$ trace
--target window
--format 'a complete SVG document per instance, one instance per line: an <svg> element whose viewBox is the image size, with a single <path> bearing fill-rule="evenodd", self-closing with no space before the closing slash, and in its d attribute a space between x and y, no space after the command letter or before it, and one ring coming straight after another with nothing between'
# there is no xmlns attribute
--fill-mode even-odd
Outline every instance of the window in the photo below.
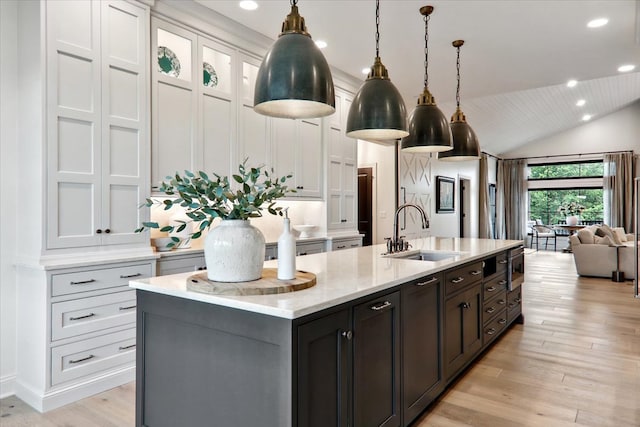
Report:
<svg viewBox="0 0 640 427"><path fill-rule="evenodd" d="M604 205L603 198L602 178L604 173L604 165L602 160L590 160L578 162L564 162L529 165L529 220L539 220L545 224L556 224L565 222L565 215L559 211L560 206L564 206L572 202L577 203L585 208L580 217L581 223L593 223L602 222Z"/></svg>

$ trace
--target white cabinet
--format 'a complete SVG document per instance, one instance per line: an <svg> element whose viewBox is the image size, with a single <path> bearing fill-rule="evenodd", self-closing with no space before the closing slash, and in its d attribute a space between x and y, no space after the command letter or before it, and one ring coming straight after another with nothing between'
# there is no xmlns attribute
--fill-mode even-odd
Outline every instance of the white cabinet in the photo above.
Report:
<svg viewBox="0 0 640 427"><path fill-rule="evenodd" d="M192 253L164 255L157 261L157 275L161 276L189 272L201 271L206 269L206 265L204 255L202 251Z"/></svg>
<svg viewBox="0 0 640 427"><path fill-rule="evenodd" d="M327 172L327 230L357 229L357 140L345 136L347 116L354 96L346 91L336 89L336 113L327 120L328 157Z"/></svg>
<svg viewBox="0 0 640 427"><path fill-rule="evenodd" d="M306 119L296 120L273 118L272 123L272 138L273 166L275 171L279 176L292 174L293 178L290 186L296 189L296 192L288 197L322 199L323 156L322 131L322 119Z"/></svg>
<svg viewBox="0 0 640 427"><path fill-rule="evenodd" d="M18 373L16 381L16 394L24 401L43 412L131 381L135 378L136 310L136 292L127 286L130 280L152 277L155 271L155 257L128 261L121 261L72 267L57 266L46 270L19 267L20 279L17 295L17 331L20 338L17 346L18 364ZM80 257L70 264L82 263Z"/></svg>
<svg viewBox="0 0 640 427"><path fill-rule="evenodd" d="M359 236L357 237L333 238L327 241L328 243L328 250L334 251L338 250L342 250L354 248L362 246L362 237Z"/></svg>
<svg viewBox="0 0 640 427"><path fill-rule="evenodd" d="M46 1L46 48L48 65L46 74L47 110L47 249L120 244L143 243L148 236L134 233L145 212L137 208L148 192L147 180L148 168L148 93L147 88L148 10L124 1L91 1L82 2Z"/></svg>
<svg viewBox="0 0 640 427"><path fill-rule="evenodd" d="M314 241L296 241L296 256L301 256L320 253L324 252L324 244L325 246L324 240L318 240Z"/></svg>
<svg viewBox="0 0 640 427"><path fill-rule="evenodd" d="M236 68L235 51L227 46L165 21L154 17L151 24L152 86L152 138L151 175L152 189L156 190L162 181L178 172L203 170L208 173L213 172L228 176L235 158L233 148L236 137Z"/></svg>

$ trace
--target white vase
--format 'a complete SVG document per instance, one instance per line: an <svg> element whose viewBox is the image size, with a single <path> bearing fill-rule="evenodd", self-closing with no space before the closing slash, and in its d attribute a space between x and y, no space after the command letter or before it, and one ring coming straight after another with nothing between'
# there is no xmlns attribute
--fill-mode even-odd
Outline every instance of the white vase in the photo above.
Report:
<svg viewBox="0 0 640 427"><path fill-rule="evenodd" d="M249 220L223 220L218 226L210 230L205 240L204 251L208 280L220 282L241 282L257 280L261 278L265 255L265 240L261 231L250 224Z"/></svg>
<svg viewBox="0 0 640 427"><path fill-rule="evenodd" d="M578 216L572 215L566 217L566 224L570 226L573 226L577 225L579 219Z"/></svg>

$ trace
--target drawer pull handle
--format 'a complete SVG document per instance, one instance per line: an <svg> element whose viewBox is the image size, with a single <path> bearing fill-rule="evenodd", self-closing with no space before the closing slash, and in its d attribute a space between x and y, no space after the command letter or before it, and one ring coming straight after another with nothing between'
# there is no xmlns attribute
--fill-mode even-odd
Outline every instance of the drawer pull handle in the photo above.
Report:
<svg viewBox="0 0 640 427"><path fill-rule="evenodd" d="M142 275L141 273L134 273L136 274L126 275L120 275L120 278L123 279L129 278L138 277Z"/></svg>
<svg viewBox="0 0 640 427"><path fill-rule="evenodd" d="M486 291L491 292L495 291L496 289L495 287L491 286L487 288L486 287Z"/></svg>
<svg viewBox="0 0 640 427"><path fill-rule="evenodd" d="M460 307L464 309L468 309L471 308L471 303L467 302L462 302L460 305Z"/></svg>
<svg viewBox="0 0 640 427"><path fill-rule="evenodd" d="M520 297L519 299L518 297L515 301L516 304L519 304L521 301Z"/></svg>
<svg viewBox="0 0 640 427"><path fill-rule="evenodd" d="M498 301L498 304L503 305L507 304L506 303L506 301L502 299Z"/></svg>
<svg viewBox="0 0 640 427"><path fill-rule="evenodd" d="M352 331L343 331L341 334L342 336L348 340L351 340L353 335Z"/></svg>
<svg viewBox="0 0 640 427"><path fill-rule="evenodd" d="M337 249L342 249L346 248L346 245L340 245L342 246L337 246Z"/></svg>
<svg viewBox="0 0 640 427"><path fill-rule="evenodd" d="M419 286L423 286L428 285L434 283L438 281L438 279L437 277L433 277L428 280L424 282L418 282L414 285Z"/></svg>
<svg viewBox="0 0 640 427"><path fill-rule="evenodd" d="M489 335L494 335L496 332L495 328L491 328L487 330L486 334Z"/></svg>
<svg viewBox="0 0 640 427"><path fill-rule="evenodd" d="M508 260L501 260L497 263L502 264L503 264L503 265L508 263Z"/></svg>
<svg viewBox="0 0 640 427"><path fill-rule="evenodd" d="M71 317L68 319L72 321L79 320L89 318L95 316L95 313L89 313L89 314L81 316L75 317Z"/></svg>
<svg viewBox="0 0 640 427"><path fill-rule="evenodd" d="M451 279L451 282L454 284L458 284L464 281L464 278L463 277L459 277L455 279Z"/></svg>
<svg viewBox="0 0 640 427"><path fill-rule="evenodd" d="M307 252L302 252L298 253L298 256L303 256L307 255Z"/></svg>
<svg viewBox="0 0 640 427"><path fill-rule="evenodd" d="M119 351L122 351L137 347L136 346L136 344L130 344L132 345L123 346L119 346Z"/></svg>
<svg viewBox="0 0 640 427"><path fill-rule="evenodd" d="M133 305L129 306L119 307L119 310L122 311L133 309L137 308L136 307L136 305Z"/></svg>
<svg viewBox="0 0 640 427"><path fill-rule="evenodd" d="M483 272L480 270L475 270L468 273L471 274L473 276L475 276L480 274Z"/></svg>
<svg viewBox="0 0 640 427"><path fill-rule="evenodd" d="M198 268L197 266L197 271L201 271L206 270L206 266L199 266ZM269 259L267 260L271 260L276 258L272 256L271 256L267 258Z"/></svg>
<svg viewBox="0 0 640 427"><path fill-rule="evenodd" d="M87 357L75 360L69 360L69 364L75 364L87 361L96 357L96 356L92 354L88 356Z"/></svg>
<svg viewBox="0 0 640 427"><path fill-rule="evenodd" d="M88 279L90 280L80 281L70 281L70 285L77 285L93 283L97 280L94 279Z"/></svg>
<svg viewBox="0 0 640 427"><path fill-rule="evenodd" d="M507 282L507 280L501 280L499 283L499 285L505 285Z"/></svg>
<svg viewBox="0 0 640 427"><path fill-rule="evenodd" d="M507 320L506 322L506 319L501 319L497 322L502 325L506 324Z"/></svg>
<svg viewBox="0 0 640 427"><path fill-rule="evenodd" d="M356 243L357 244L352 244L349 246L354 247L360 247L360 245Z"/></svg>
<svg viewBox="0 0 640 427"><path fill-rule="evenodd" d="M392 305L393 304L389 301L384 301L384 302L371 306L370 309L376 311L382 310Z"/></svg>
<svg viewBox="0 0 640 427"><path fill-rule="evenodd" d="M496 311L495 307L491 307L489 308L485 311L489 314L491 314Z"/></svg>

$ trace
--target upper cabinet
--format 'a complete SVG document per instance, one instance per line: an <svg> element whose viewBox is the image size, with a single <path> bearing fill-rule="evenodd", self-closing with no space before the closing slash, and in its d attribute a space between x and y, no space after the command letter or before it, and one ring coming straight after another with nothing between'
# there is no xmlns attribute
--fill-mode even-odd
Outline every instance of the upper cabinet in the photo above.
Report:
<svg viewBox="0 0 640 427"><path fill-rule="evenodd" d="M328 122L326 127L328 148L327 183L327 228L330 230L357 229L357 140L345 136L345 132L348 113L354 96L347 91L336 89L336 113L328 118Z"/></svg>
<svg viewBox="0 0 640 427"><path fill-rule="evenodd" d="M47 102L47 249L135 243L143 243L148 236L133 233L143 219L144 211L137 209L148 193L148 95L147 86L149 17L147 9L124 1L92 1L82 2L46 2Z"/></svg>
<svg viewBox="0 0 640 427"><path fill-rule="evenodd" d="M187 170L213 172L223 175L229 175L234 153L232 149L235 138L235 116L236 83L235 54L231 48L159 19L152 18L152 56L155 62L152 67L152 189L156 189L165 178Z"/></svg>

